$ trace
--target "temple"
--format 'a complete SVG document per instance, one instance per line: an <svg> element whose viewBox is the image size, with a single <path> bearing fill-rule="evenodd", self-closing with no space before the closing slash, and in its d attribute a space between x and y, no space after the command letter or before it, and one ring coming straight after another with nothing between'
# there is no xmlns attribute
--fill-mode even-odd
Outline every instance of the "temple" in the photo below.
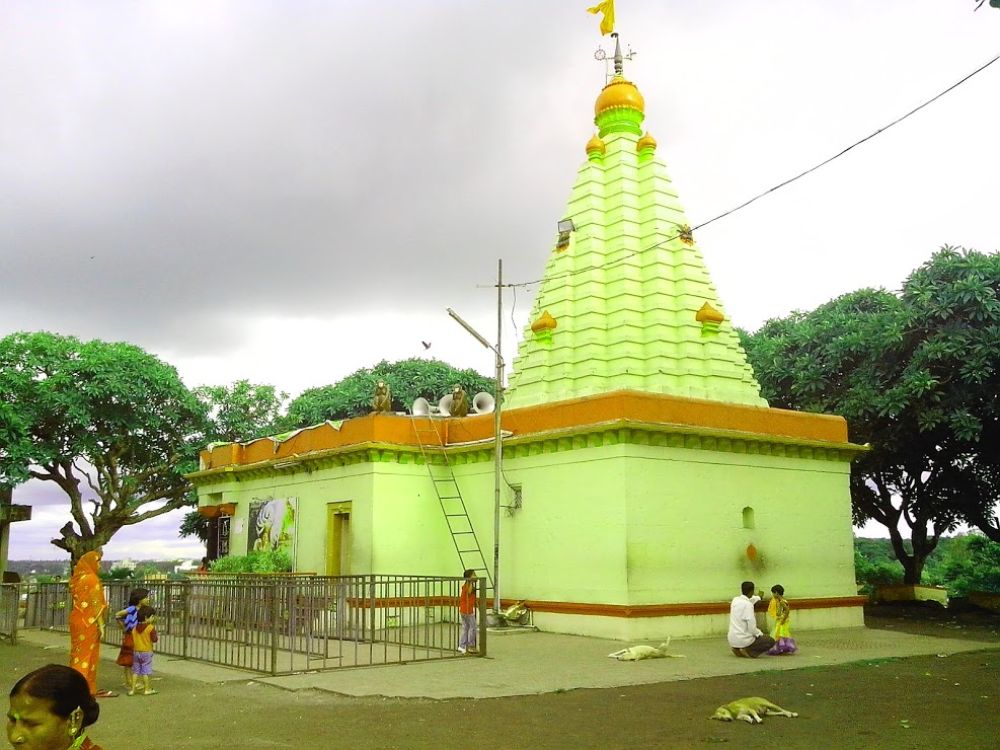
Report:
<svg viewBox="0 0 1000 750"><path fill-rule="evenodd" d="M729 600L747 578L766 588L780 582L796 610L797 629L862 625L862 602L855 585L849 463L864 447L850 443L843 418L769 408L711 280L653 136L644 129L645 103L637 86L626 79L618 52L615 76L597 93L593 135L581 131L582 159L514 365L502 411L504 474L499 580L492 581L494 489L493 414L457 418L380 414L308 428L289 436L212 447L202 452L200 470L192 474L202 512L213 518L214 543L238 554L268 544L289 546L298 570L326 574L369 573L460 575L464 567L478 568L504 601L526 600L542 630L628 639L725 633Z"/></svg>

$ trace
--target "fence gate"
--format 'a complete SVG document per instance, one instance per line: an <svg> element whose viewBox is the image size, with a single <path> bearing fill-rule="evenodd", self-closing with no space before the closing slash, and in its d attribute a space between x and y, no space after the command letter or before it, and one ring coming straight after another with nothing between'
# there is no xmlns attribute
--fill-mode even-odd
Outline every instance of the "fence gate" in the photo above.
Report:
<svg viewBox="0 0 1000 750"><path fill-rule="evenodd" d="M151 580L106 582L105 590L110 612L103 643L120 645L123 630L113 620L114 612L124 608L132 588L148 588L160 638L156 649L163 654L273 675L307 671L452 658L458 656L458 594L462 579L454 577L390 575L320 576L294 575L230 576L209 574L182 581ZM29 589L25 626L68 631L67 614L71 606L67 584L36 584ZM11 600L16 625L17 591L2 600ZM0 608L0 636L9 629Z"/></svg>

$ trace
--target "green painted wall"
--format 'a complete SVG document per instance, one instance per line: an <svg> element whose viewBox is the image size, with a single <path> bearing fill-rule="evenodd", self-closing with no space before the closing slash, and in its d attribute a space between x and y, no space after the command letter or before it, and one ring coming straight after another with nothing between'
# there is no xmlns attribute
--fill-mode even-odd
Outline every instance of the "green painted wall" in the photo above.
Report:
<svg viewBox="0 0 1000 750"><path fill-rule="evenodd" d="M521 483L523 488L523 507L512 516L501 515L501 596L513 598L529 598L541 600L624 604L628 602L625 535L627 526L626 508L621 491L626 481L623 447L582 448L555 454L541 454L505 461L505 473L511 482ZM477 528L487 522L492 526L493 466L487 464L474 496L488 498L475 518ZM512 497L505 487L505 503Z"/></svg>
<svg viewBox="0 0 1000 750"><path fill-rule="evenodd" d="M500 592L503 597L565 602L635 605L726 601L737 593L740 581L753 578L763 590L781 582L791 599L856 595L847 462L622 443L522 456L505 461L506 478L523 486L523 507L512 515L502 514ZM300 499L296 570L326 572L326 504L351 500L351 573L458 575L461 567L425 465L377 461L198 488L203 497L237 503L237 519L245 520L250 499L288 496ZM675 617L629 620L621 618L538 615L554 629L615 637L645 637L649 633L685 635L713 633L725 617ZM453 467L488 566L492 569L493 519L493 468L490 462L459 464ZM827 610L805 614L799 626L828 627L843 623L860 624L860 612ZM233 549L240 554L246 547L246 531L233 535ZM754 529L744 528L744 507L753 507ZM754 563L744 553L751 542L760 552ZM509 505L513 495L505 486L501 502Z"/></svg>
<svg viewBox="0 0 1000 750"><path fill-rule="evenodd" d="M211 502L238 503L231 529L231 554L246 555L248 510L251 500L278 497L293 497L298 499L298 519L296 531L295 571L325 574L327 545L327 504L351 501L351 573L372 573L373 550L372 499L373 478L371 464L353 464L348 466L326 469L310 474L303 472L281 474L270 477L247 479L198 488L200 499L212 493L221 493L222 498Z"/></svg>
<svg viewBox="0 0 1000 750"><path fill-rule="evenodd" d="M778 582L785 586L788 597L830 597L855 595L852 522L850 510L848 464L821 460L631 446L628 462L628 527L629 587L631 603L719 601L736 595L740 580L750 579L766 590ZM756 528L744 529L744 506L752 508ZM759 552L756 562L748 559L745 549L752 542Z"/></svg>
<svg viewBox="0 0 1000 750"><path fill-rule="evenodd" d="M509 480L523 485L523 508L513 517L503 516L501 528L501 595L513 598L619 604L649 604L721 601L736 595L740 581L750 577L766 589L780 582L792 597L855 596L848 465L842 462L645 446L628 444L575 450L508 460L504 467ZM484 540L492 541L492 472L487 470L476 476L462 474L468 496L480 499L473 519ZM756 529L743 529L743 507L753 507ZM745 550L752 541L760 553L756 564L747 559Z"/></svg>
<svg viewBox="0 0 1000 750"><path fill-rule="evenodd" d="M379 463L374 477L375 499L373 510L373 523L377 533L372 543L374 561L371 572L389 574L406 574L460 576L462 572L438 499L433 490L426 467L422 465L404 465Z"/></svg>

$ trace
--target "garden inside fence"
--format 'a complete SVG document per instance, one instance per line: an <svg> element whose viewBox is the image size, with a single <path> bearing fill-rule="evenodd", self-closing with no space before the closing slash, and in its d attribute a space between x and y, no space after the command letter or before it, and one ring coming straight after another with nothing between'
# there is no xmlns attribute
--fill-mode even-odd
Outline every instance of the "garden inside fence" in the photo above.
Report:
<svg viewBox="0 0 1000 750"><path fill-rule="evenodd" d="M460 624L458 600L462 578L398 575L365 575L332 577L285 575L262 576L228 576L211 574L184 581L111 581L104 583L110 611L103 641L112 646L120 643L123 631L114 620L114 612L126 608L130 591L139 586L149 589L159 638L157 653L274 675L305 671L456 658ZM66 582L32 586L26 603L25 626L68 631L68 613L72 606ZM480 654L485 654L485 587L479 589Z"/></svg>

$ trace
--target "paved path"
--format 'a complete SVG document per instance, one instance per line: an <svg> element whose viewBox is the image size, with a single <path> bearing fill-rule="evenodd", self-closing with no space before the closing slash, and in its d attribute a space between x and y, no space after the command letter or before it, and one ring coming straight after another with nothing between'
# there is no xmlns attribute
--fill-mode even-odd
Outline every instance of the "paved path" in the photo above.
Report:
<svg viewBox="0 0 1000 750"><path fill-rule="evenodd" d="M496 697L554 692L582 688L601 688L684 680L770 670L796 669L857 661L937 654L944 658L953 653L1000 647L1000 641L959 640L864 628L803 631L798 639L801 650L795 656L740 659L731 654L724 638L673 640L669 652L683 657L620 663L606 655L627 645L619 641L545 633L531 633L489 638L489 657L372 667L264 678L236 670L166 657L158 657L154 669L163 674L205 682L254 681L289 690L318 690L353 696L378 696L439 699ZM66 651L66 634L29 630L18 633L25 642ZM113 662L118 649L103 646L102 657ZM102 664L102 670L118 668L111 664Z"/></svg>

